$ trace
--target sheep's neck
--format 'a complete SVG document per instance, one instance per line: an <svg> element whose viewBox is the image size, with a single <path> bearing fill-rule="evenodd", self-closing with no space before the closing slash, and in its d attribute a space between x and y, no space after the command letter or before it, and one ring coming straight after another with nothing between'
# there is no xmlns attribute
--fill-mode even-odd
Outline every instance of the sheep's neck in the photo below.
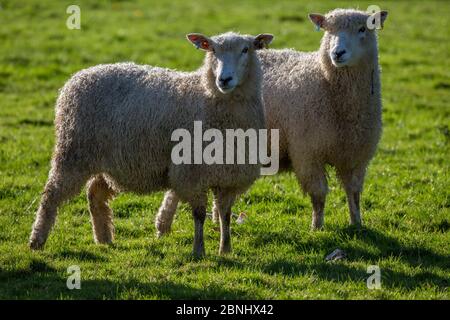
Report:
<svg viewBox="0 0 450 320"><path fill-rule="evenodd" d="M336 111L342 110L345 114L358 114L361 108L374 105L371 101L376 101L379 97L379 70L377 57L372 57L361 62L358 67L347 67L337 68L333 66L330 59L326 53L319 56L322 71L326 82L329 86L330 92L333 97ZM350 101L361 101L361 103L347 103ZM350 107L353 113L348 113Z"/></svg>

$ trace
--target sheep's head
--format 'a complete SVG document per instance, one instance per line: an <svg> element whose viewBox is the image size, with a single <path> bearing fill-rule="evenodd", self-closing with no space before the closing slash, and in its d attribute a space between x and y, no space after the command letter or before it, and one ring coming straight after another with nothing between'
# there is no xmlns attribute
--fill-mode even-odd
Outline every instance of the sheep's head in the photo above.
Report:
<svg viewBox="0 0 450 320"><path fill-rule="evenodd" d="M382 27L387 16L387 11L381 11L371 15L363 11L353 10L337 9L330 12L324 16L319 14L310 14L309 18L317 27L326 31L323 40L323 49L327 50L327 53L332 63L335 67L354 66L359 64L363 59L377 52L377 39L375 31L376 22L380 22L380 27Z"/></svg>
<svg viewBox="0 0 450 320"><path fill-rule="evenodd" d="M256 57L255 50L261 49L267 47L274 37L269 34L261 34L255 37L246 35L240 35L232 32L220 35L209 38L201 34L194 33L187 35L187 39L198 48L207 52L207 66L212 73L215 79L215 84L219 91L224 94L229 93L244 82L249 71L249 66Z"/></svg>

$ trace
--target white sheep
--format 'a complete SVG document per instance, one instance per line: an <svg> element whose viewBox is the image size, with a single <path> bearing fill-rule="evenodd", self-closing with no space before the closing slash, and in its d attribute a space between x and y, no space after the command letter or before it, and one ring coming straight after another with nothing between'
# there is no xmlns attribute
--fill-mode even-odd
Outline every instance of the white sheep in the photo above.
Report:
<svg viewBox="0 0 450 320"><path fill-rule="evenodd" d="M360 196L367 167L375 152L382 131L380 71L378 61L377 33L366 26L378 21L382 27L388 13L384 11L371 15L361 11L353 10L335 9L324 16L310 13L309 17L314 24L325 31L319 51L306 53L293 50L263 50L258 53L263 67L263 92L266 122L268 129L280 129L280 164L285 163L287 168L292 168L303 190L310 195L313 207L312 228L318 229L323 226L325 199L328 191L325 165L334 166L347 194L350 213L350 223L356 225L361 224L360 207ZM168 232L177 206L177 195L170 190L166 195L156 219L159 235ZM217 213L214 207L213 212L216 221Z"/></svg>
<svg viewBox="0 0 450 320"><path fill-rule="evenodd" d="M143 194L170 188L191 205L195 222L194 255L204 256L203 227L206 213L207 191L212 188L218 196L218 205L221 221L221 235L220 253L231 251L229 223L232 203L237 195L246 190L259 175L259 165L203 165L174 164L171 160L171 152L175 142L171 141L173 131L183 128L192 133L194 121L201 121L205 129L214 128L222 131L229 128L260 129L265 128L261 88L262 79L260 62L255 52L272 41L272 35L262 34L257 37L228 33L211 38L198 34L190 34L186 37L198 48L207 51L203 66L194 72L181 72L149 66L141 66L131 63L123 63L97 66L77 72L63 87L57 100L55 121L56 133L56 142L49 176L36 217L30 239L30 248L35 249L42 248L54 223L58 208L62 202L78 194L83 185L89 180L87 191L95 241L99 243L112 243L114 231L112 213L108 203L118 192L127 191Z"/></svg>

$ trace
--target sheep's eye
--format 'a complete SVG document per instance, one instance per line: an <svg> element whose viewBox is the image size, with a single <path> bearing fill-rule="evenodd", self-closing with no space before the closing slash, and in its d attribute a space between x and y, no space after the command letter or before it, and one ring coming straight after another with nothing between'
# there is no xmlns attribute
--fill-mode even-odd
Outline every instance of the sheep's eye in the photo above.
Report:
<svg viewBox="0 0 450 320"><path fill-rule="evenodd" d="M364 26L362 27L358 30L359 33L363 33L367 30L366 29Z"/></svg>
<svg viewBox="0 0 450 320"><path fill-rule="evenodd" d="M242 54L243 52L244 54L248 52L249 48L248 50L248 47L246 47L242 50Z"/></svg>

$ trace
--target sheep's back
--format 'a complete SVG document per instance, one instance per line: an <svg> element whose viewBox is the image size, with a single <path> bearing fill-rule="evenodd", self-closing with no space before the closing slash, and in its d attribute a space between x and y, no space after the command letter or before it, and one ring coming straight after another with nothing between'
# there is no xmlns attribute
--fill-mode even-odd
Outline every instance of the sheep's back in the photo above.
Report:
<svg viewBox="0 0 450 320"><path fill-rule="evenodd" d="M179 121L188 121L192 109L183 106L189 105L189 97L181 97L178 91L179 79L185 79L187 75L165 69L136 65L129 62L111 65L102 65L83 70L73 76L61 90L56 109L57 152L67 155L67 158L73 158L76 153L78 159L66 159L85 163L91 166L91 170L109 173L122 183L128 180L140 180L144 177L155 180L162 180L161 175L165 175L170 162L171 134L176 128L185 125ZM179 103L184 99L184 104ZM181 116L184 111L186 116Z"/></svg>

